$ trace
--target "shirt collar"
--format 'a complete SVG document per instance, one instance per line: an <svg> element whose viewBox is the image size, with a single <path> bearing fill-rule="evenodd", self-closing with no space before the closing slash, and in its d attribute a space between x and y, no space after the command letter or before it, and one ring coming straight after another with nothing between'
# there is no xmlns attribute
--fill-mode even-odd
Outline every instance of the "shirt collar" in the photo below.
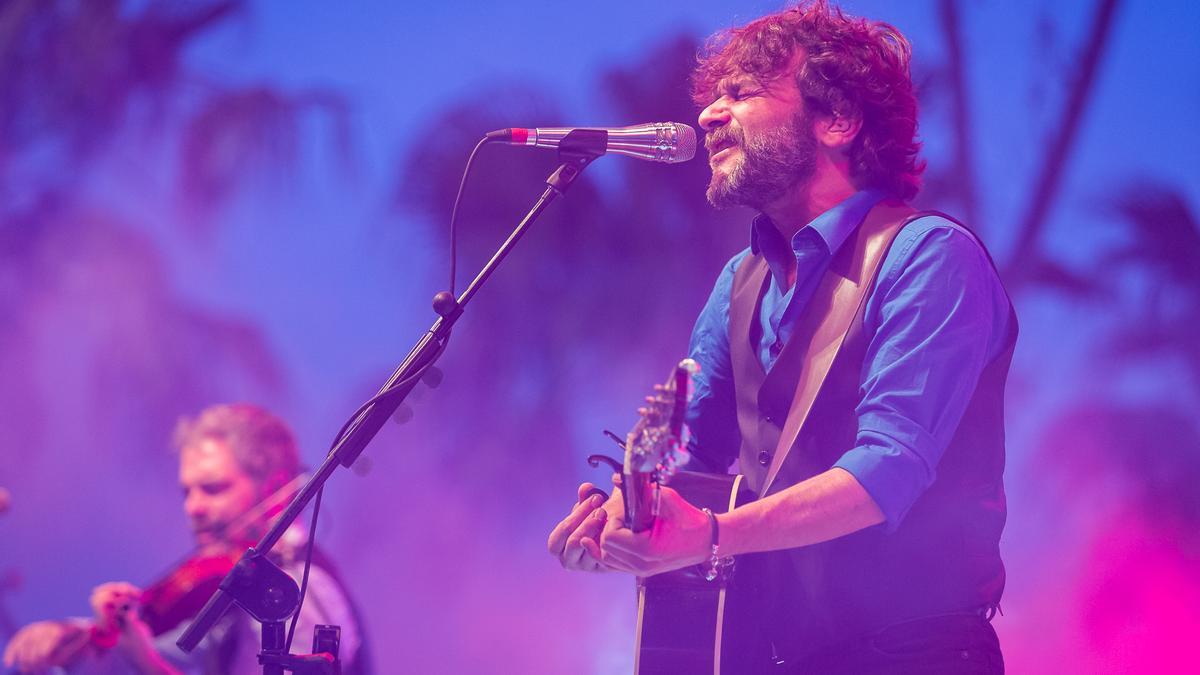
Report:
<svg viewBox="0 0 1200 675"><path fill-rule="evenodd" d="M809 222L794 235L791 248L795 249L796 239L804 229L811 228L827 246L831 254L837 250L866 216L867 212L886 196L886 192L874 189L866 189L855 193ZM773 235L778 236L771 220L764 214L760 214L752 221L751 236L751 252L756 255L763 253L758 237ZM770 228L767 233L760 235L760 230Z"/></svg>

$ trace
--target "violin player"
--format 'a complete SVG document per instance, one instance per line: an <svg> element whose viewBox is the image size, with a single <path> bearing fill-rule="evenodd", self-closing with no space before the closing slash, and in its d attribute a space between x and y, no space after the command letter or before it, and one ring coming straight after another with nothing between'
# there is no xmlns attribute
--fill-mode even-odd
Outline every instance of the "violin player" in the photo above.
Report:
<svg viewBox="0 0 1200 675"><path fill-rule="evenodd" d="M4 664L25 674L60 668L70 673L236 674L262 672L256 658L260 648L259 626L240 610L230 610L191 654L184 654L174 643L248 545L252 545L289 501L299 485L299 457L294 437L287 425L262 407L242 403L212 406L193 418L180 420L173 439L180 460L179 478L185 512L197 547L164 578L143 589L123 581L97 585L90 598L93 617L31 623L16 633L5 650ZM338 577L319 551L314 551L305 599L296 625L295 639L303 652L317 623L341 626L340 657L346 675L368 673L369 667L356 610ZM276 562L299 583L304 563L304 530L294 526L275 549Z"/></svg>

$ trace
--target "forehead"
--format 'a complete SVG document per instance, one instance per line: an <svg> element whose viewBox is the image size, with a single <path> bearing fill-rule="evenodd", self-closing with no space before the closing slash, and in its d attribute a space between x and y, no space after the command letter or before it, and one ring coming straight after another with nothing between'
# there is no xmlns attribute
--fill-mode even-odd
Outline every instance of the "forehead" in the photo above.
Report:
<svg viewBox="0 0 1200 675"><path fill-rule="evenodd" d="M726 91L732 88L739 87L743 87L749 85L764 86L770 82L770 79L738 70L735 70L726 75L716 82L716 87L719 92Z"/></svg>
<svg viewBox="0 0 1200 675"><path fill-rule="evenodd" d="M232 451L226 443L217 439L203 438L180 449L180 483L190 484L214 481L236 480L247 476L238 463Z"/></svg>

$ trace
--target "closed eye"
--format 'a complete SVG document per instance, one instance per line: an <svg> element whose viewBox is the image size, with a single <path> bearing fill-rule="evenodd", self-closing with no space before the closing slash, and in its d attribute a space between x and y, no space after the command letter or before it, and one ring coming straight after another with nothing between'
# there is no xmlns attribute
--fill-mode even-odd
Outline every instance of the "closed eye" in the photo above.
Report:
<svg viewBox="0 0 1200 675"><path fill-rule="evenodd" d="M737 101L740 101L759 96L763 94L764 90L760 88L748 87L737 87L729 93L730 97Z"/></svg>

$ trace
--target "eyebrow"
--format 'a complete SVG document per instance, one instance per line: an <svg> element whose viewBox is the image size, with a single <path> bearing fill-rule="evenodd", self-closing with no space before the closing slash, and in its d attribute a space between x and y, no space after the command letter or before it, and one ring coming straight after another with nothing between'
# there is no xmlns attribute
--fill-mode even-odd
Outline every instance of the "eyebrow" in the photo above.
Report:
<svg viewBox="0 0 1200 675"><path fill-rule="evenodd" d="M717 92L728 92L734 90L757 89L768 90L772 82L764 80L758 77L748 74L742 74L729 76L717 82Z"/></svg>

